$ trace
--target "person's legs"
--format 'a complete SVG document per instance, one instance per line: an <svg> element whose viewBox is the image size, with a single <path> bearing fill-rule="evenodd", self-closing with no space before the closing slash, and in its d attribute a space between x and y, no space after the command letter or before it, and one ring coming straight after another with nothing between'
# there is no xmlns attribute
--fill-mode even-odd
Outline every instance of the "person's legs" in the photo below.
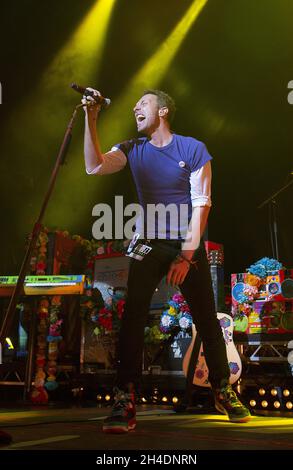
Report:
<svg viewBox="0 0 293 470"><path fill-rule="evenodd" d="M211 384L215 399L215 405L218 411L227 414L231 421L240 422L246 422L250 417L249 410L239 401L229 382L230 372L227 359L226 347L220 325L216 314L213 290L211 276L205 250L203 244L197 251L194 258L198 262L196 267L192 266L184 282L180 287L182 293L188 304L198 333L203 343L203 347L206 361L209 371L209 380Z"/></svg>
<svg viewBox="0 0 293 470"><path fill-rule="evenodd" d="M118 352L119 364L117 374L117 384L121 389L125 385L131 382L136 385L139 383L142 371L142 362L144 342L144 330L147 320L151 301L154 291L166 272L166 262L163 258L157 259L155 248L153 252L149 253L142 261L131 260L128 278L127 295L124 313L122 319L119 340Z"/></svg>
<svg viewBox="0 0 293 470"><path fill-rule="evenodd" d="M170 254L159 251L155 243L153 249L142 261L131 259L128 278L127 295L124 313L122 319L119 336L118 357L119 361L117 373L114 404L111 415L104 421L103 428L104 432L113 433L122 433L134 429L136 424L135 417L135 407L134 392L140 381L142 372L142 362L144 343L144 330L146 323L152 297L157 286L165 274L170 263Z"/></svg>

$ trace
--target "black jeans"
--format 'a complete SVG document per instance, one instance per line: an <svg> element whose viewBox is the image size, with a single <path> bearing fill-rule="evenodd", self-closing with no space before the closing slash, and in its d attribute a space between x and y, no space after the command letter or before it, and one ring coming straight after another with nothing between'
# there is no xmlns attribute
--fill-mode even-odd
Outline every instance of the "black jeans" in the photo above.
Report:
<svg viewBox="0 0 293 470"><path fill-rule="evenodd" d="M181 242L176 240L154 240L150 243L153 248L141 262L131 258L128 279L128 292L120 332L118 352L119 364L117 374L117 385L123 389L129 383L140 384L144 343L144 331L152 297L157 285L167 273L170 265L181 249ZM206 362L209 370L209 379L213 387L218 387L222 379L227 379L230 375L226 352L226 348L220 325L217 319L210 271L204 246L202 242L200 246L196 251L193 259L197 260L197 267L191 266L187 275L180 289L189 306L198 334L202 340Z"/></svg>

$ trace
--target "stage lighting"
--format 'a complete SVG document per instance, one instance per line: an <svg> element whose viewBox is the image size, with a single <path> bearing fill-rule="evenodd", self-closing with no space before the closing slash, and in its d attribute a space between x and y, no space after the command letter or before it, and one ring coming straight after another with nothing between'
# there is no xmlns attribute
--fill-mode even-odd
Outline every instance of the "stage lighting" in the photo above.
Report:
<svg viewBox="0 0 293 470"><path fill-rule="evenodd" d="M10 338L8 337L6 337L6 343L8 344L8 348L9 350L14 349L13 343L12 342Z"/></svg>
<svg viewBox="0 0 293 470"><path fill-rule="evenodd" d="M261 394L261 396L265 395L266 392L264 388L260 388L258 392L260 396Z"/></svg>
<svg viewBox="0 0 293 470"><path fill-rule="evenodd" d="M185 38L208 1L209 0L194 0L165 40L159 46L152 56L146 61L129 82L127 86L126 92L113 103L106 116L104 121L100 123L100 135L107 135L110 124L111 130L111 142L116 139L120 139L129 133L129 130L133 124L133 119L121 119L121 116L130 116L130 109L132 109L137 99L141 97L142 90L152 88L157 88L167 73L169 68L173 60L183 43Z"/></svg>
<svg viewBox="0 0 293 470"><path fill-rule="evenodd" d="M44 75L43 80L47 80L51 86L53 84L56 86L64 82L68 75L68 71L72 70L76 77L88 77L97 75L105 44L110 21L116 0L97 0L93 6L65 44L58 53Z"/></svg>
<svg viewBox="0 0 293 470"><path fill-rule="evenodd" d="M268 402L265 400L264 399L261 403L262 407L264 408L268 407Z"/></svg>

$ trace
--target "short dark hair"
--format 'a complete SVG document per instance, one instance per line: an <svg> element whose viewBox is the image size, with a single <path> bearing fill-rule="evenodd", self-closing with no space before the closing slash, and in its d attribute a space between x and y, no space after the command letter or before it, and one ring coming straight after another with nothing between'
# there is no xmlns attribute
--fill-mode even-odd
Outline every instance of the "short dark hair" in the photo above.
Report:
<svg viewBox="0 0 293 470"><path fill-rule="evenodd" d="M163 107L167 107L168 108L168 112L167 119L169 123L171 123L173 119L175 114L176 108L175 102L173 98L163 91L154 89L147 89L149 90L144 90L143 95L150 94L157 96L157 99L159 108Z"/></svg>

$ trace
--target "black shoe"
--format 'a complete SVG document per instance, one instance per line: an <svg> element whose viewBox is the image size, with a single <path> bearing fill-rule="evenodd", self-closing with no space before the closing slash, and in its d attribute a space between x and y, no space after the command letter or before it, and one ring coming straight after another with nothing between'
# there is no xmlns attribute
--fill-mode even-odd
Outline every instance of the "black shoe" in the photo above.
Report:
<svg viewBox="0 0 293 470"><path fill-rule="evenodd" d="M226 414L231 422L240 422L240 423L249 421L251 417L249 410L244 406L238 398L236 394L233 390L231 384L227 384L219 389L214 389L215 405L216 409L222 414Z"/></svg>
<svg viewBox="0 0 293 470"><path fill-rule="evenodd" d="M114 404L112 410L111 415L104 420L103 427L103 431L107 433L125 433L132 430L136 428L136 419L135 400L133 392L127 393L119 389L115 389Z"/></svg>

